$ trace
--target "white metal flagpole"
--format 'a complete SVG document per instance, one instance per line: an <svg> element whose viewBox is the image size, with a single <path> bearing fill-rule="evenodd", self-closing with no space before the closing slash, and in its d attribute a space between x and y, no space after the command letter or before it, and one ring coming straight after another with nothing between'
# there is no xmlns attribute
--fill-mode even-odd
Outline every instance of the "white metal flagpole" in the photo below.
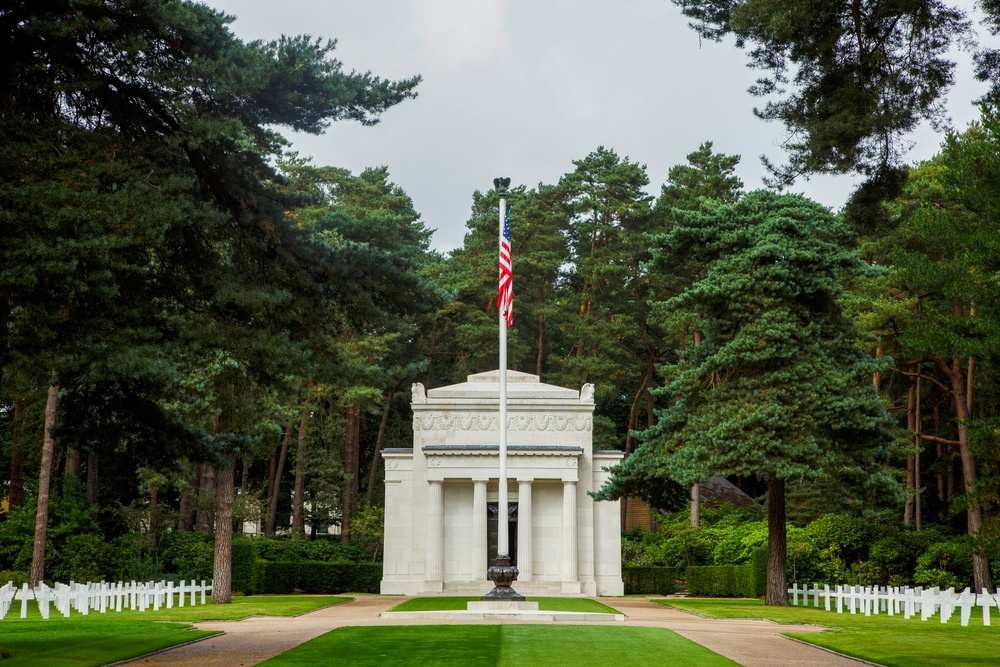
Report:
<svg viewBox="0 0 1000 667"><path fill-rule="evenodd" d="M498 530L498 556L509 554L507 455L507 314L504 308L498 308L499 322L499 455L498 500L499 519ZM504 231L506 212L506 187L499 187L499 243L500 253L504 253ZM510 261L510 255L506 261Z"/></svg>
<svg viewBox="0 0 1000 667"><path fill-rule="evenodd" d="M517 578L518 570L512 563L509 540L507 458L507 331L512 321L513 301L510 234L507 221L506 196L510 178L495 178L494 183L499 195L499 272L498 295L499 349L499 447L497 565L490 566L487 573L488 579L495 583L495 588L481 599L485 600L524 601L524 597L511 588L511 583Z"/></svg>

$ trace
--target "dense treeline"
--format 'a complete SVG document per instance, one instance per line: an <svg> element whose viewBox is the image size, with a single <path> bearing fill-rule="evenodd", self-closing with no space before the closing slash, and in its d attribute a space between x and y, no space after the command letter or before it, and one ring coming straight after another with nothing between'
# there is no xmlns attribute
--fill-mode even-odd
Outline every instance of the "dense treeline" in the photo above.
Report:
<svg viewBox="0 0 1000 667"><path fill-rule="evenodd" d="M310 163L290 151L277 129L319 132L331 121L376 122L381 111L414 95L419 78L395 82L345 71L328 43L299 37L245 44L228 32L228 17L184 0L72 3L67 0L0 9L0 25L11 47L0 72L0 235L0 426L8 510L0 522L0 569L30 570L30 578L144 577L212 566L218 602L229 596L233 533L250 520L271 537L261 554L309 543L332 559L378 558L381 448L410 446L408 384L441 386L496 367L497 193L474 192L464 245L444 257L428 249L431 232L384 167L359 173ZM717 153L707 141L674 167L654 198L644 166L603 146L580 159L556 183L514 187L508 195L515 281L515 321L509 333L509 366L565 387L596 383L594 447L627 452L604 497L640 497L656 509L681 510L702 479L724 474L767 504L769 602L783 600L786 555L800 527L831 512L851 516L879 536L965 534L971 584L989 587L1000 547L997 339L1000 123L988 105L979 124L947 138L938 157L909 169L900 164L895 142L915 118L935 118L934 102L948 81L935 79L923 104L852 135L799 113L814 81L802 79L803 92L763 114L807 131L779 181L795 172L856 170L870 177L837 215L801 196L746 190L734 172L741 158ZM707 34L767 42L739 2L724 16L704 2L685 4ZM900 43L858 71L879 91L881 70L924 42ZM927 30L966 31L963 17L946 14ZM939 42L919 63L944 71ZM865 30L898 25L875 11ZM697 536L699 503L694 494L689 517ZM343 547L319 537L336 525ZM836 154L815 152L831 141L844 149Z"/></svg>

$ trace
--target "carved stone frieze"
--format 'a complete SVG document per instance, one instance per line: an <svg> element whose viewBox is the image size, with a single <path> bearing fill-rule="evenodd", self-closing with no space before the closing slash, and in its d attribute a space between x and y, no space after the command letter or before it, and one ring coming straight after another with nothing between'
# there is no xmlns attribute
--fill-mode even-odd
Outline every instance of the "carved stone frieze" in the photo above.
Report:
<svg viewBox="0 0 1000 667"><path fill-rule="evenodd" d="M415 431L498 431L498 415L492 414L437 412L419 412L414 415L413 426ZM515 413L507 416L507 431L560 431L579 432L592 430L592 414Z"/></svg>

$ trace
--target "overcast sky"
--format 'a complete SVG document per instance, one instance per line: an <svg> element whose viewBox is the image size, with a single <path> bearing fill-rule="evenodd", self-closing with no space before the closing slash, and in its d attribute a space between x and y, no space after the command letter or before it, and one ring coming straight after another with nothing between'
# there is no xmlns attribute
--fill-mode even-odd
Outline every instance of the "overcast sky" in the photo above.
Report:
<svg viewBox="0 0 1000 667"><path fill-rule="evenodd" d="M230 27L242 39L273 39L282 34L306 34L339 40L335 54L347 70L368 71L391 80L422 74L417 97L389 110L374 128L340 121L319 136L285 134L303 156L311 156L316 164L349 168L356 172L370 166L387 166L392 179L410 195L427 226L436 230L432 245L443 252L461 246L473 191L490 189L494 176L510 176L514 184L554 183L590 152L602 145L647 166L651 194L657 195L670 167L679 163L703 141L714 141L715 151L743 156L737 171L747 188L762 187L761 153L782 163L782 126L757 120L751 109L761 102L745 92L757 76L745 66L745 54L729 43L702 42L670 0L209 0L205 3L238 18ZM956 54L960 64L949 107L955 126L962 128L979 115L970 102L983 91L973 78L966 54ZM794 188L832 208L840 208L856 181L844 176L815 178ZM912 160L926 159L936 152L942 139L926 127L913 136Z"/></svg>

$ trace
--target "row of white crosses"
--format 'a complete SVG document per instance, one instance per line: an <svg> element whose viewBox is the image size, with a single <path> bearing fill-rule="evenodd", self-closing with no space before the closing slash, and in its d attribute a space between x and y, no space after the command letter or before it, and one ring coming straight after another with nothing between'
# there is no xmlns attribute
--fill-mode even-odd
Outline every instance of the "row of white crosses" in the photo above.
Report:
<svg viewBox="0 0 1000 667"><path fill-rule="evenodd" d="M4 618L15 603L20 601L20 618L27 618L28 602L34 599L44 620L50 618L50 605L65 617L69 617L72 610L87 616L91 609L100 613L129 609L144 612L151 608L156 612L163 607L169 609L175 606L184 607L186 603L191 605L206 604L206 594L212 591L212 583L204 580L199 583L193 580L188 584L182 581L178 584L162 581L158 582L76 583L63 584L57 583L50 587L43 583L31 589L26 582L21 588L16 588L11 581L0 589L0 621Z"/></svg>
<svg viewBox="0 0 1000 667"><path fill-rule="evenodd" d="M808 607L810 595L815 608L820 606L820 598L824 598L824 609L831 612L831 606L835 605L837 613L843 613L845 606L851 614L859 613L869 616L884 612L891 616L901 614L907 619L919 613L921 620L926 621L938 612L942 623L947 623L956 610L960 610L961 626L968 626L973 607L980 606L982 611L983 625L991 626L991 609L995 607L1000 612L1000 588L994 594L983 588L980 594L974 594L968 587L958 594L953 587L943 591L937 587L926 589L919 587L870 587L837 585L832 590L828 584L821 588L817 585L801 587L796 583L787 592L793 596L793 605L799 605L799 596L803 597L803 605Z"/></svg>

